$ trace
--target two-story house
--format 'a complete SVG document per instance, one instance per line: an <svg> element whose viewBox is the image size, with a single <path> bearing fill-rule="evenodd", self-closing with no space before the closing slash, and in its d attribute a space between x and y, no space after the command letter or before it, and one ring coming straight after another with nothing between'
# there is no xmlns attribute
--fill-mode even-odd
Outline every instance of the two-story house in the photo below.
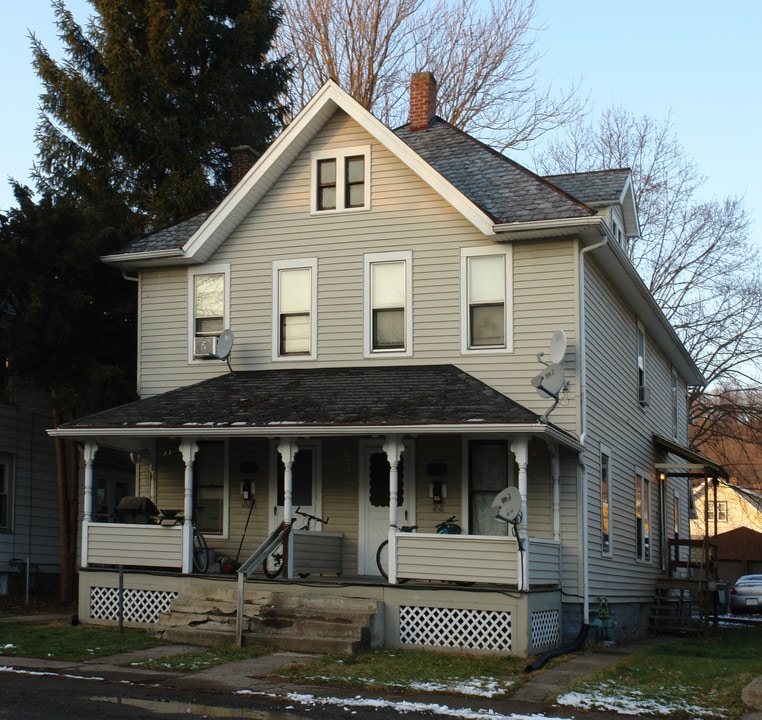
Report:
<svg viewBox="0 0 762 720"><path fill-rule="evenodd" d="M375 641L388 645L494 649L524 654L558 646L576 634L604 596L621 637L643 631L657 578L666 568L667 541L689 536L690 482L673 469L697 460L687 446L687 387L704 383L701 374L630 264L621 245L639 229L628 170L541 178L435 116L436 82L429 72L412 77L409 124L392 131L331 82L327 83L216 208L138 241L104 261L135 279L139 300L138 401L82 419L56 431L84 443L85 474L79 616L86 621L113 621L117 563L132 568L125 576L129 622L148 622L177 595L211 580L192 571L193 521L217 555L243 560L299 508L331 521L294 539L284 577L271 581L256 573L246 586L374 599L383 622ZM93 478L103 446L129 452L136 464L135 495L149 497L158 508L181 510L182 525L99 523L93 512ZM436 525L454 514L463 533L437 535ZM376 562L378 547L388 540L388 581ZM323 537L339 541L308 557ZM660 466L674 470L660 481Z"/></svg>

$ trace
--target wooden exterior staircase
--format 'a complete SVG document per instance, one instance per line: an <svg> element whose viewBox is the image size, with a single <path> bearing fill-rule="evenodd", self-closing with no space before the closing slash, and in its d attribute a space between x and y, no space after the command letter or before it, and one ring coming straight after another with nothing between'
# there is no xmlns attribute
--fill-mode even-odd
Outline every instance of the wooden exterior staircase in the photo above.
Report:
<svg viewBox="0 0 762 720"><path fill-rule="evenodd" d="M717 575L716 567L717 543L711 538L695 540L669 540L669 555L668 576L657 579L655 594L649 618L649 630L656 633L701 633L711 625L716 625L718 616Z"/></svg>
<svg viewBox="0 0 762 720"><path fill-rule="evenodd" d="M381 644L376 625L383 615L376 601L360 598L262 591L245 593L243 642L261 642L283 650L307 653L353 653L361 649ZM208 646L236 643L237 599L235 589L211 589L201 596L178 595L172 602L169 612L163 613L154 628L155 634L171 642Z"/></svg>

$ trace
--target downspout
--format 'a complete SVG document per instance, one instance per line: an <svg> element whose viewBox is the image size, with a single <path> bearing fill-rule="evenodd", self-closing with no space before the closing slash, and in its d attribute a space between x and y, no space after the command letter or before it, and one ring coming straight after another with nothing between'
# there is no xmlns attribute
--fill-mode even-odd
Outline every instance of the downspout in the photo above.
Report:
<svg viewBox="0 0 762 720"><path fill-rule="evenodd" d="M588 585L589 575L589 547L587 530L588 526L588 488L587 471L584 456L586 439L587 411L586 348L586 315L585 292L585 253L601 248L608 243L608 234L605 234L602 240L595 244L580 249L579 276L578 280L580 303L579 335L580 407L580 442L583 447L579 455L580 479L581 519L582 571L581 575L583 592L583 607L582 628L586 627L588 622L590 609Z"/></svg>

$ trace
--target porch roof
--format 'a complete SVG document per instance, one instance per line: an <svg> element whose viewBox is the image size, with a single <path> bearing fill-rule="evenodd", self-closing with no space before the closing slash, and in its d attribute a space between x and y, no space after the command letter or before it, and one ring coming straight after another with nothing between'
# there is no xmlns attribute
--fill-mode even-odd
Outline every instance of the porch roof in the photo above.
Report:
<svg viewBox="0 0 762 720"><path fill-rule="evenodd" d="M579 448L577 441L559 428L542 421L540 416L453 365L422 365L418 366L395 366L268 370L229 373L198 383L100 412L63 425L49 434L79 438L130 436L205 436L256 435L277 436L428 432L528 432L551 435L567 446Z"/></svg>

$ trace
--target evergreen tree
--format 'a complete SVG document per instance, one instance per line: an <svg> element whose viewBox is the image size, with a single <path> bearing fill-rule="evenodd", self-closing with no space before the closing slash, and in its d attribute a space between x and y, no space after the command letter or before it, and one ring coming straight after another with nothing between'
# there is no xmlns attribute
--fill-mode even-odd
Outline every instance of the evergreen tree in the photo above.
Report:
<svg viewBox="0 0 762 720"><path fill-rule="evenodd" d="M95 12L85 30L77 24L62 0L54 0L53 7L67 58L60 64L54 61L40 42L33 37L34 63L44 86L37 136L39 151L36 177L42 189L75 197L112 195L106 202L120 201L142 218L147 229L159 227L215 204L228 189L229 149L238 145L249 145L261 152L282 124L282 95L290 73L285 59L271 58L271 45L281 17L270 0L90 0Z"/></svg>
<svg viewBox="0 0 762 720"><path fill-rule="evenodd" d="M18 207L0 217L0 355L10 377L3 379L10 384L13 377L50 395L54 426L134 397L135 353L134 288L99 261L99 253L114 250L126 243L130 222L118 223L120 208L45 196L36 203L28 189L14 185ZM65 601L74 596L78 501L78 454L74 442L55 438L59 508L61 596Z"/></svg>

